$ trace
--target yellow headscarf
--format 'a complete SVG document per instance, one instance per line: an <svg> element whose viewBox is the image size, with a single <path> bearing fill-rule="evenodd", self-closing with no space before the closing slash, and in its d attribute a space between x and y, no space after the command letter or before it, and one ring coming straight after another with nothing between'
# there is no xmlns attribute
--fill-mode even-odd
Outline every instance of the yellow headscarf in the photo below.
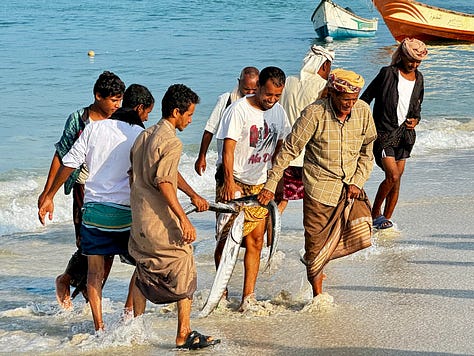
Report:
<svg viewBox="0 0 474 356"><path fill-rule="evenodd" d="M364 85L365 82L362 76L352 71L341 69L343 68L338 68L331 71L328 82L330 87L340 92L349 93L359 93Z"/></svg>

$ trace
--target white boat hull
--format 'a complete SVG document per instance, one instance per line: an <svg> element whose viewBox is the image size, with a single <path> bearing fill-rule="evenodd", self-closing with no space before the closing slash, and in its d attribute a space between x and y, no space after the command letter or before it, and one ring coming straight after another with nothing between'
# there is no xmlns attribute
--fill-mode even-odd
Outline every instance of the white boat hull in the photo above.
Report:
<svg viewBox="0 0 474 356"><path fill-rule="evenodd" d="M336 4L330 0L322 0L314 12L311 19L315 30L318 37L322 39L327 37L338 38L363 37L374 37L378 24L378 18L368 19L360 17Z"/></svg>

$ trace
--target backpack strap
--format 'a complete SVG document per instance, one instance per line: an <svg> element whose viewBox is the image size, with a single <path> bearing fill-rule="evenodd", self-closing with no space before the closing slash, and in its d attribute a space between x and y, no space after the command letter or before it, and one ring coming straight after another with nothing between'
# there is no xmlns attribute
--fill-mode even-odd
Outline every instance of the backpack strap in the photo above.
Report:
<svg viewBox="0 0 474 356"><path fill-rule="evenodd" d="M228 99L226 103L225 109L231 105L231 93L229 93L229 95Z"/></svg>

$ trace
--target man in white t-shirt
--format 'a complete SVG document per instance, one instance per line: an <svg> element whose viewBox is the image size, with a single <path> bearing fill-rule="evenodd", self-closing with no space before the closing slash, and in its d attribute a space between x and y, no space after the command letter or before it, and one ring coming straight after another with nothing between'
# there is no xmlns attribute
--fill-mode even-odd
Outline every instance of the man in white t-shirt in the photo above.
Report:
<svg viewBox="0 0 474 356"><path fill-rule="evenodd" d="M195 163L195 170L200 176L206 169L206 155L211 141L218 129L224 112L226 108L239 99L247 95L254 94L256 90L259 73L258 69L254 67L245 67L242 70L238 79L238 85L234 88L232 92L227 92L219 96L216 104L206 124L202 138L198 157Z"/></svg>
<svg viewBox="0 0 474 356"><path fill-rule="evenodd" d="M130 233L131 219L129 178L127 173L130 167L130 150L136 138L143 131L144 123L153 107L153 102L150 107L141 114L137 111L129 108L118 111L107 120L103 120L91 123L87 126L69 151L62 159L62 164L40 207L38 213L41 223L45 225L46 215L51 220L53 216L54 208L53 200L56 193L72 173L83 164L87 164L89 174L85 184L85 190L82 220L80 233L82 254L87 256L88 269L87 276L87 292L92 313L95 331L104 330L104 324L102 316L102 287L106 271L106 260L108 256L119 255L128 255L128 242Z"/></svg>
<svg viewBox="0 0 474 356"><path fill-rule="evenodd" d="M218 153L216 180L217 185L216 194L216 201L227 201L240 197L256 194L261 190L267 178L267 170L271 168L273 156L279 151L283 139L290 130L289 122L285 111L278 101L283 90L286 77L283 71L276 67L267 67L260 72L256 93L242 98L234 103L225 111L219 128L217 132L217 139L222 141L222 146ZM255 300L254 290L258 273L261 253L266 225L267 209L263 207L245 208L244 240L243 244L246 248L244 262L245 269L241 311L245 311L247 306ZM232 223L230 221L223 229L218 239L215 254L216 265L218 265L228 232Z"/></svg>

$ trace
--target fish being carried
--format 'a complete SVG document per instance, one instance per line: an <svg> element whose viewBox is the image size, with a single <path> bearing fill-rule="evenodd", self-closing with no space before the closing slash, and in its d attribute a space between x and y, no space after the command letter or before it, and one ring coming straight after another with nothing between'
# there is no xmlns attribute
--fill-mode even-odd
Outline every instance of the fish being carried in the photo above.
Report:
<svg viewBox="0 0 474 356"><path fill-rule="evenodd" d="M267 262L264 268L264 272L270 269L271 261L276 251L277 246L279 239L281 231L281 220L280 213L278 209L277 205L272 199L266 207L269 210L270 216L272 222L270 251ZM258 195L251 195L245 197L232 200L231 202L242 208L245 207L252 207L261 206L257 199Z"/></svg>
<svg viewBox="0 0 474 356"><path fill-rule="evenodd" d="M249 207L262 206L257 200L257 195L253 195L233 200L226 203L213 203L209 202L210 210L223 213L229 213L238 214L234 221L231 229L228 234L219 265L208 297L199 315L201 317L206 317L213 311L218 304L226 288L235 267L243 237L244 219L244 208ZM276 251L281 231L281 222L279 210L273 200L266 207L269 211L272 223L272 235L269 256L264 271L270 267L272 259ZM190 206L184 210L188 214L196 210L195 206Z"/></svg>

